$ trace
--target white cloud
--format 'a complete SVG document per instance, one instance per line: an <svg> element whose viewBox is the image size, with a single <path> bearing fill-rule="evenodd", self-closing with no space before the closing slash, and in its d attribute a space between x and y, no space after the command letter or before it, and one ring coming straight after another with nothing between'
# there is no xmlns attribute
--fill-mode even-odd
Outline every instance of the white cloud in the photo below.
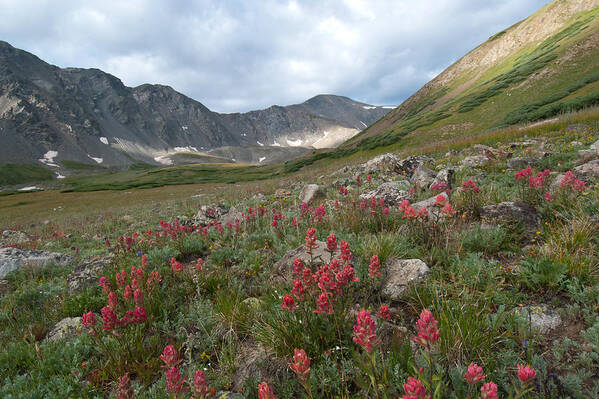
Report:
<svg viewBox="0 0 599 399"><path fill-rule="evenodd" d="M300 102L318 93L335 93L373 104L398 104L446 67L491 35L529 15L549 1L545 0L405 0L279 1L245 2L206 0L187 2L180 0L94 0L83 2L71 0L42 1L0 0L0 37L15 46L32 52L44 60L61 66L96 67L119 77L126 85L135 86L144 83L166 84L218 111L232 112Z"/></svg>

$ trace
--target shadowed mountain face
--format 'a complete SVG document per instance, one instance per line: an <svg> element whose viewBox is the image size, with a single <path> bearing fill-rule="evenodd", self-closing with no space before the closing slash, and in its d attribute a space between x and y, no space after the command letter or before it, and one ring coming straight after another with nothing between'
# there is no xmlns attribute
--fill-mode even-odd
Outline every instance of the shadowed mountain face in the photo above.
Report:
<svg viewBox="0 0 599 399"><path fill-rule="evenodd" d="M599 0L555 0L524 20L494 35L449 67L383 118L350 140L346 145L365 149L394 144L400 140L407 144L438 142L494 128L549 119L558 114L599 104Z"/></svg>
<svg viewBox="0 0 599 399"><path fill-rule="evenodd" d="M283 107L273 106L267 109L245 113L219 114L167 86L145 84L134 88L126 87L118 78L97 69L61 68L48 64L31 54L0 41L0 163L32 163L45 164L60 173L60 162L65 160L109 166L125 166L138 161L167 164L177 163L176 153L206 154L211 159L210 151L227 146L227 151L219 151L215 158L223 162L222 154L234 154L245 161L264 158L262 162L273 162L281 157L273 155L269 160L262 153L254 155L252 148L273 146L278 147L305 147L305 150L281 151L284 157L299 155L310 148L335 147L382 117L390 109L356 102L348 98L329 95L320 95L300 104ZM229 147L242 147L234 150Z"/></svg>

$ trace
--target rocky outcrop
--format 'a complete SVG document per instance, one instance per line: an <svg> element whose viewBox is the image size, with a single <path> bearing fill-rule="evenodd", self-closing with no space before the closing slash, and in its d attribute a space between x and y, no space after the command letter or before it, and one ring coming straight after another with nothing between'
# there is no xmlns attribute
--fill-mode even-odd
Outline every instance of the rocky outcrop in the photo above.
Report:
<svg viewBox="0 0 599 399"><path fill-rule="evenodd" d="M537 164L539 160L535 158L515 157L517 158L512 158L508 160L507 165L508 169L518 170L526 168Z"/></svg>
<svg viewBox="0 0 599 399"><path fill-rule="evenodd" d="M112 264L114 257L112 254L107 256L97 256L83 260L81 264L76 267L72 273L67 276L67 287L70 295L80 292L83 288L96 286L105 268Z"/></svg>
<svg viewBox="0 0 599 399"><path fill-rule="evenodd" d="M599 179L599 159L596 159L581 165L574 168L573 173L580 179L584 180L595 179Z"/></svg>
<svg viewBox="0 0 599 399"><path fill-rule="evenodd" d="M423 189L428 188L434 181L437 174L435 172L423 165L419 165L414 171L411 177L411 180L417 188Z"/></svg>
<svg viewBox="0 0 599 399"><path fill-rule="evenodd" d="M397 172L407 176L411 177L413 173L420 165L424 165L433 161L433 159L427 156L421 155L413 155L415 156L410 156L398 162L396 169Z"/></svg>
<svg viewBox="0 0 599 399"><path fill-rule="evenodd" d="M58 322L46 336L45 341L56 341L60 340L69 339L77 335L81 331L82 325L82 317L68 317Z"/></svg>
<svg viewBox="0 0 599 399"><path fill-rule="evenodd" d="M299 200L301 203L305 203L309 205L313 204L315 202L320 199L325 199L325 193L323 189L319 186L315 184L309 184L304 186L301 191L299 195Z"/></svg>
<svg viewBox="0 0 599 399"><path fill-rule="evenodd" d="M392 153L386 153L378 156L368 161L361 166L364 172L365 173L369 174L377 172L384 171L398 172L399 170L400 158L396 155Z"/></svg>
<svg viewBox="0 0 599 399"><path fill-rule="evenodd" d="M419 259L391 259L382 266L386 273L386 276L382 284L381 292L384 297L390 300L399 300L408 289L409 285L424 280L430 272L430 270L426 263Z"/></svg>
<svg viewBox="0 0 599 399"><path fill-rule="evenodd" d="M4 230L1 237L0 242L4 245L21 245L29 241L28 235L23 232L19 231L11 230Z"/></svg>
<svg viewBox="0 0 599 399"><path fill-rule="evenodd" d="M539 224L539 217L534 206L521 202L502 202L502 203L484 206L480 212L481 217L484 221L494 223L517 223L522 222L528 230L535 230Z"/></svg>
<svg viewBox="0 0 599 399"><path fill-rule="evenodd" d="M12 271L17 270L25 266L39 268L49 265L65 266L73 262L73 258L70 256L65 254L48 252L44 251L13 248L0 248L0 278L2 278Z"/></svg>
<svg viewBox="0 0 599 399"><path fill-rule="evenodd" d="M547 305L544 304L525 306L514 309L514 313L517 317L530 324L532 330L539 333L545 333L560 326L562 322L561 317L558 312Z"/></svg>
<svg viewBox="0 0 599 399"><path fill-rule="evenodd" d="M331 261L331 255L327 250L326 243L318 240L316 242L316 247L312 251L312 256L307 252L304 245L300 246L293 250L289 251L278 261L274 264L274 269L278 275L288 282L291 282L292 278L293 264L296 258L301 259L308 266L310 262L314 265L327 264ZM333 257L339 256L339 249L333 253Z"/></svg>
<svg viewBox="0 0 599 399"><path fill-rule="evenodd" d="M489 161L488 157L486 156L480 155L476 155L474 156L470 156L465 158L461 161L461 165L463 166L470 167L477 167L486 165Z"/></svg>
<svg viewBox="0 0 599 399"><path fill-rule="evenodd" d="M374 197L378 199L382 198L386 206L390 206L399 205L404 200L409 198L409 194L407 190L409 190L409 182L405 181L395 181L393 182L385 182L375 189L361 195L360 194L360 199L364 200L368 200Z"/></svg>

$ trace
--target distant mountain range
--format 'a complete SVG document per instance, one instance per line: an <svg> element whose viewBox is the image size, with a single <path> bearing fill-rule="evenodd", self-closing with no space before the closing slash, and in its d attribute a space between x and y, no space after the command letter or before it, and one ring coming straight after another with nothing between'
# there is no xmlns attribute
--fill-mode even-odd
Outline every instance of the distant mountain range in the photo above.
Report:
<svg viewBox="0 0 599 399"><path fill-rule="evenodd" d="M385 115L393 107L375 106L354 101L345 97L330 95L318 95L301 104L286 106L272 106L266 109L244 113L220 114L167 86L146 84L132 88L126 86L116 77L97 69L61 68L49 64L27 52L0 41L0 163L35 163L49 167L60 177L62 173L69 173L64 164L95 164L99 166L124 167L134 163L165 164L213 162L265 163L282 161L302 154L310 149L336 147Z"/></svg>

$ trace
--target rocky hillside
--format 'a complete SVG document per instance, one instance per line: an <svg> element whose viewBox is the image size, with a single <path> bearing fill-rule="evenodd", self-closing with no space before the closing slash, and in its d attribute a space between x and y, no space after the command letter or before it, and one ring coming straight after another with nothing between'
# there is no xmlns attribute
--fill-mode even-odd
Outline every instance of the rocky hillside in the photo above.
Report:
<svg viewBox="0 0 599 399"><path fill-rule="evenodd" d="M380 121L352 139L348 144L364 148L369 148L396 143L400 139L411 142L440 140L482 131L491 128L546 119L561 113L599 104L599 7L599 0L555 0L528 18L494 35L449 67Z"/></svg>
<svg viewBox="0 0 599 399"><path fill-rule="evenodd" d="M39 163L54 169L58 174L63 173L63 161L108 166L124 166L139 161L154 164L174 164L179 157L176 153L191 153L207 159L213 158L209 152L220 147L242 147L245 160L264 158L260 151L252 151L251 147L335 147L384 115L389 109L356 102L344 97L321 95L300 104L285 107L274 106L267 109L240 114L219 114L167 86L145 84L134 88L126 87L118 78L97 69L61 68L48 64L31 54L13 47L5 42L0 42L0 159L2 163ZM281 153L284 158L304 151L293 150ZM262 161L271 162L281 156Z"/></svg>

